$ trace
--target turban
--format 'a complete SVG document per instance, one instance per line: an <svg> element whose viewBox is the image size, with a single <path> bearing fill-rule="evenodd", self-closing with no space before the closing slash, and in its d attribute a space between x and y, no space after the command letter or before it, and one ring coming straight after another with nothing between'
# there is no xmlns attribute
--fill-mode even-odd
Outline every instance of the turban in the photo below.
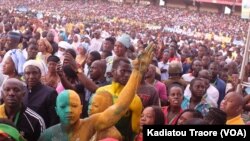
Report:
<svg viewBox="0 0 250 141"><path fill-rule="evenodd" d="M68 42L64 41L60 41L58 44L59 47L65 49L65 50L71 48L71 46Z"/></svg>
<svg viewBox="0 0 250 141"><path fill-rule="evenodd" d="M130 36L128 34L124 34L120 36L117 40L118 42L122 43L122 45L128 49L131 45L132 45Z"/></svg>
<svg viewBox="0 0 250 141"><path fill-rule="evenodd" d="M40 71L43 76L45 74L45 70L42 63L40 61L36 60L30 60L26 62L25 61L23 68L24 71L26 67L29 66L33 66L37 67Z"/></svg>

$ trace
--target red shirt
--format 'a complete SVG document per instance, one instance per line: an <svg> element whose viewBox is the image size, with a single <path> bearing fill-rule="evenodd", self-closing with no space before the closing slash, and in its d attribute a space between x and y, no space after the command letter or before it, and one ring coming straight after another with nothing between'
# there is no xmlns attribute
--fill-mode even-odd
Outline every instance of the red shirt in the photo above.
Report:
<svg viewBox="0 0 250 141"><path fill-rule="evenodd" d="M179 113L175 115L172 119L173 120L168 121L168 117L169 107L167 106L163 107L162 106L162 110L164 114L165 120L165 125L175 125L177 121L177 119L180 114L183 110L181 108L179 112L177 112Z"/></svg>

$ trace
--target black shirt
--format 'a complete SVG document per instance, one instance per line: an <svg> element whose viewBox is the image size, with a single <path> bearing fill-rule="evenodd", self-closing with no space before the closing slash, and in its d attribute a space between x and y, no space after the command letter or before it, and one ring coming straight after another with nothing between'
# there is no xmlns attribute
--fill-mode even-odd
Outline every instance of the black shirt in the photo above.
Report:
<svg viewBox="0 0 250 141"><path fill-rule="evenodd" d="M54 89L41 83L39 83L30 90L28 90L28 94L25 95L23 101L25 106L26 106L38 113L44 120L47 128L56 124L59 123L59 119L56 113L55 109L56 105L56 101L57 93Z"/></svg>

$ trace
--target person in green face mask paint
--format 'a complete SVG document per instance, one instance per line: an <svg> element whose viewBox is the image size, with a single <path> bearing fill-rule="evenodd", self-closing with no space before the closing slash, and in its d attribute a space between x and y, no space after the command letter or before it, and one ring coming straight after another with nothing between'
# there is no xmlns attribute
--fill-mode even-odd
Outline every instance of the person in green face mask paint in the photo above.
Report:
<svg viewBox="0 0 250 141"><path fill-rule="evenodd" d="M60 119L60 123L45 130L40 137L38 141L89 141L92 136L97 132L105 129L111 127L116 124L127 111L135 95L135 93L144 73L147 69L152 60L153 54L154 45L150 44L138 57L138 58L133 61L133 70L128 82L125 86L121 92L119 97L116 103L100 113L95 114L89 117L84 119L80 119L80 115L82 110L82 106L80 102L80 99L77 93L71 90L66 90L60 93L57 98L56 107L56 111Z"/></svg>

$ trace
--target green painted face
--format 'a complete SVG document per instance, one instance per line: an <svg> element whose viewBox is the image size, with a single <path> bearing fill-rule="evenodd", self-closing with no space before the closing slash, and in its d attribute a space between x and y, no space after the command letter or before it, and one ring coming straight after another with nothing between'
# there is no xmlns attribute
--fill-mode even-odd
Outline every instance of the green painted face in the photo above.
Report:
<svg viewBox="0 0 250 141"><path fill-rule="evenodd" d="M57 115L58 115L60 119L62 124L67 124L71 125L78 121L80 118L81 113L82 111L82 107L79 96L78 95L75 91L69 90L65 90L58 95L56 103L56 109Z"/></svg>

